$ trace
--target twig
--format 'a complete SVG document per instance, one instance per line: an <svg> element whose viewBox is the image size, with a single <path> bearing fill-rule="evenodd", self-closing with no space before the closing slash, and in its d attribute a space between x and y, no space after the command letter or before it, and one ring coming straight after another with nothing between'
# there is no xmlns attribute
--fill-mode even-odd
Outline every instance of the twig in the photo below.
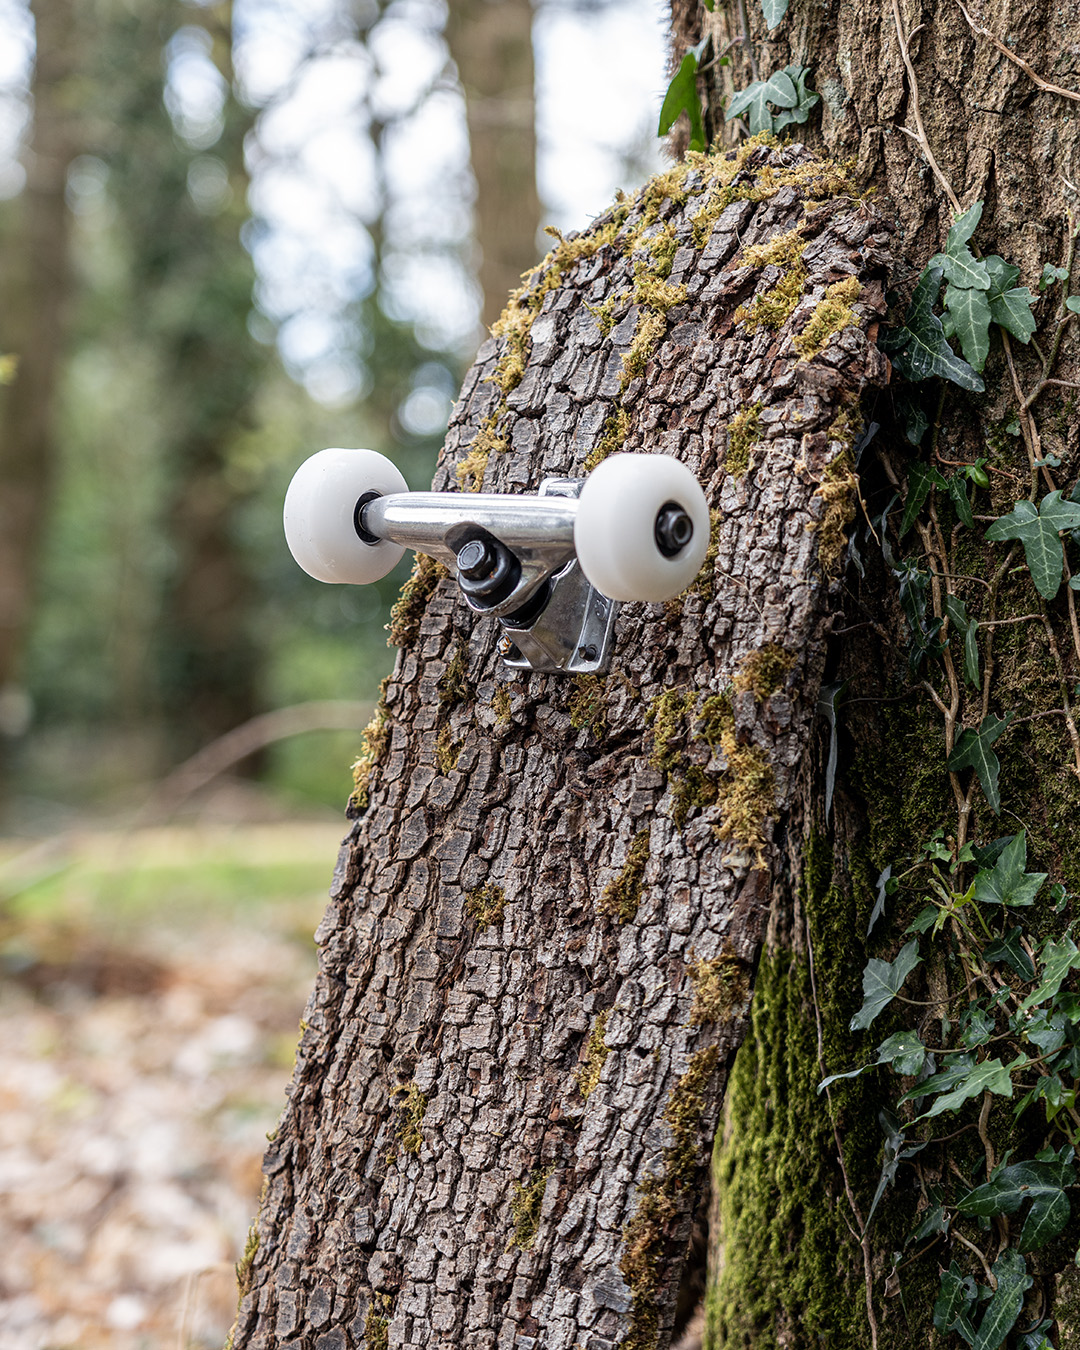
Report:
<svg viewBox="0 0 1080 1350"><path fill-rule="evenodd" d="M892 5L899 47L908 76L911 95L912 110L917 130L917 134L904 127L899 128L919 144L930 166L950 201L956 215L962 214L962 209L950 183L941 170L932 151L923 126L919 109L918 84L908 51L907 42L904 36L898 0L892 0Z"/></svg>
<svg viewBox="0 0 1080 1350"><path fill-rule="evenodd" d="M982 1251L962 1235L955 1227L952 1231L953 1237L965 1246L977 1256L982 1266L990 1288L996 1290L997 1282Z"/></svg>
<svg viewBox="0 0 1080 1350"><path fill-rule="evenodd" d="M974 33L987 39L1009 60L1019 67L1042 91L1055 94L1076 102L1080 102L1080 93L1070 91L1043 79L1032 68L1026 61L1008 48L988 29L975 22L961 0L955 0Z"/></svg>

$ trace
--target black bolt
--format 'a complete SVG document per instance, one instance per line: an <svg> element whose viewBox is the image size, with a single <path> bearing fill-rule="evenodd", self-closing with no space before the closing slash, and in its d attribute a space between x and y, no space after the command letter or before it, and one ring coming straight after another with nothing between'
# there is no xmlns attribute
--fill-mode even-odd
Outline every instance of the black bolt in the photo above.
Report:
<svg viewBox="0 0 1080 1350"><path fill-rule="evenodd" d="M666 557L675 557L689 543L693 535L693 521L687 512L675 502L668 502L661 507L656 518L654 530L655 541L661 553Z"/></svg>
<svg viewBox="0 0 1080 1350"><path fill-rule="evenodd" d="M494 551L487 542L481 539L473 539L464 544L457 555L457 563L459 574L469 580L480 581L490 576L497 560Z"/></svg>
<svg viewBox="0 0 1080 1350"><path fill-rule="evenodd" d="M580 658L586 662L595 662L598 656L597 648L593 644L589 644L582 647L579 652Z"/></svg>

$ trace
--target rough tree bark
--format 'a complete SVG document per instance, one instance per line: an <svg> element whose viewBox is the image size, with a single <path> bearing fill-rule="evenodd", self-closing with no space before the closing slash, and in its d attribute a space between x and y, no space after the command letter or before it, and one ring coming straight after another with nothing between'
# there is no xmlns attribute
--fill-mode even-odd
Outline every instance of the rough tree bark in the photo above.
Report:
<svg viewBox="0 0 1080 1350"><path fill-rule="evenodd" d="M475 619L450 582L421 565L394 619L403 649L361 761L356 824L341 854L331 906L320 928L321 974L307 1011L288 1108L268 1153L261 1215L241 1272L243 1294L233 1346L654 1346L669 1337L683 1257L731 1056L741 1037L773 874L798 870L803 840L788 818L803 770L854 489L859 394L886 374L874 342L890 235L875 209L853 198L845 175L801 148L751 147L671 171L581 236L565 240L512 305L466 379L435 482L525 493L550 474L580 473L617 446L676 454L694 467L715 505L715 547L697 583L667 608L624 607L611 674L604 679L515 678L500 665L495 627Z"/></svg>

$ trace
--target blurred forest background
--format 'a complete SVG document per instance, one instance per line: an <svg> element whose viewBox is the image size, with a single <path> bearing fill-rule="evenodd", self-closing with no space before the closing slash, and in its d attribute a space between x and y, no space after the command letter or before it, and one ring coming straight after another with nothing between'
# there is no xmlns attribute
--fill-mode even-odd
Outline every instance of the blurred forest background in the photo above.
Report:
<svg viewBox="0 0 1080 1350"><path fill-rule="evenodd" d="M1 0L0 22L0 791L8 830L54 829L70 810L124 803L200 747L267 710L323 699L369 701L391 660L381 627L400 575L371 590L319 586L295 568L282 543L279 506L292 469L325 444L366 444L394 457L412 486L427 485L458 382L481 335L521 272L542 254L542 223L576 229L656 166L655 118L665 64L659 7L576 0L440 0L210 0ZM357 734L282 740L251 766L264 781L299 798L341 804Z"/></svg>
<svg viewBox="0 0 1080 1350"><path fill-rule="evenodd" d="M234 1271L258 1197L260 1153L279 1112L315 958L312 933L323 907L361 731L392 659L383 624L411 559L376 588L326 587L301 573L284 546L280 509L290 475L306 456L327 445L367 445L393 457L413 487L427 486L461 374L520 273L544 253L543 224L575 230L660 165L655 125L665 82L665 13L654 0L153 0L0 0L0 1035L8 1046L0 1076L0 1350L220 1346L235 1309ZM161 790L179 764L232 734L256 741L264 748L189 800Z"/></svg>

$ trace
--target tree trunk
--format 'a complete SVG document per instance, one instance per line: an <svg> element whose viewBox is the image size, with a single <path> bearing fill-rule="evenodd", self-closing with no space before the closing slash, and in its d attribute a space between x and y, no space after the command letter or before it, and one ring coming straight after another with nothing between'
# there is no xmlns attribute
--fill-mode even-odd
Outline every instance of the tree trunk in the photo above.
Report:
<svg viewBox="0 0 1080 1350"><path fill-rule="evenodd" d="M478 276L483 296L483 325L488 328L498 317L506 295L519 286L522 274L536 262L540 209L536 180L532 6L528 0L450 0L445 34L465 94L473 173L477 183L475 235L480 253Z"/></svg>
<svg viewBox="0 0 1080 1350"><path fill-rule="evenodd" d="M982 839L1024 828L1033 857L1072 889L1080 872L1074 821L1080 765L1071 707L1080 654L1072 595L1040 603L1019 552L982 540L984 526L962 531L939 492L930 498L931 518L900 542L891 527L897 562L886 567L864 528L865 576L848 570L843 635L830 641L826 678L845 689L833 814L827 818L818 788L801 805L810 839L797 885L774 891L774 906L756 982L751 1031L733 1067L723 1129L716 1145L707 1350L735 1347L922 1347L935 1338L931 1316L941 1270L952 1260L987 1283L961 1238L939 1237L919 1261L904 1244L935 1202L962 1194L952 1167L978 1183L1008 1149L1027 1157L1051 1138L1038 1111L1013 1124L1008 1102L982 1095L985 1148L972 1111L960 1139L903 1168L868 1232L864 1227L883 1166L879 1109L896 1103L883 1082L865 1077L817 1092L822 1077L872 1060L877 1040L849 1031L867 955L893 957L922 901L895 902L868 945L865 936L881 869L913 855L939 826L950 840ZM958 209L985 202L976 249L1005 257L1034 291L1044 263L1071 260L1078 139L1073 100L1040 89L989 35L1057 86L1079 89L1080 20L1068 8L996 0L968 18L956 0L808 4L794 0L786 19L770 33L754 0L747 1L751 43L734 42L727 67L709 63L700 85L713 131L725 134L721 98L794 62L809 65L823 102L804 133L808 144L855 163L855 178L897 226L898 323L915 278L940 247ZM1072 388L1045 385L1026 411L1020 409L1046 372L1034 348L994 340L978 399L942 382L922 398L931 426L919 451L903 435L903 388L872 401L867 414L882 427L860 465L860 490L873 518L910 485L906 467L913 456L941 467L990 456L991 491L976 498L983 521L1008 513L1016 498L1074 485L1080 467ZM920 672L947 705L942 715L906 662L912 636L895 599L903 554L937 576L927 618L943 619L948 590L982 619L1011 626L983 630L981 689L965 684L958 655ZM1062 1242L1026 1256L1034 1284L1018 1326L1038 1321L1038 1308L1057 1319L1054 1344L1072 1344L1078 1304L1075 1270ZM971 775L946 772L945 758L964 728L977 728L988 712L1019 716L1001 743L1001 816L991 813ZM715 55L743 33L739 5L702 7L673 3L674 58L710 31ZM1066 292L1054 290L1035 309L1042 349L1051 348ZM1053 376L1079 378L1075 330L1066 328ZM1061 933L1066 920L1040 910L1030 938ZM999 1217L987 1261L1004 1241ZM1030 466L1048 454L1062 461L1036 470ZM1035 609L1036 622L1011 627Z"/></svg>
<svg viewBox="0 0 1080 1350"><path fill-rule="evenodd" d="M18 684L34 594L38 553L49 506L57 456L55 440L56 385L63 351L70 280L68 241L70 220L65 198L67 170L79 149L72 71L79 43L74 6L67 0L35 0L36 56L33 82L34 122L18 236L13 246L19 260L0 324L0 351L17 359L12 385L2 392L0 438L0 693Z"/></svg>
<svg viewBox="0 0 1080 1350"><path fill-rule="evenodd" d="M393 619L403 649L361 758L354 828L342 851L330 908L320 928L321 974L307 1011L288 1108L268 1152L261 1216L240 1273L243 1293L233 1346L652 1347L669 1338L683 1260L732 1054L741 1038L772 883L786 887L804 846L790 807L799 794L852 504L859 395L886 373L872 340L882 308L889 231L834 167L801 150L748 146L735 155L675 169L580 236L563 241L511 306L467 377L435 483L444 490L462 476L489 490L529 492L547 475L580 474L616 447L673 453L694 467L715 505L715 546L696 584L664 608L624 607L611 674L603 678L515 677L500 664L497 626L476 619L449 581L421 567ZM814 331L796 353L789 337Z"/></svg>

